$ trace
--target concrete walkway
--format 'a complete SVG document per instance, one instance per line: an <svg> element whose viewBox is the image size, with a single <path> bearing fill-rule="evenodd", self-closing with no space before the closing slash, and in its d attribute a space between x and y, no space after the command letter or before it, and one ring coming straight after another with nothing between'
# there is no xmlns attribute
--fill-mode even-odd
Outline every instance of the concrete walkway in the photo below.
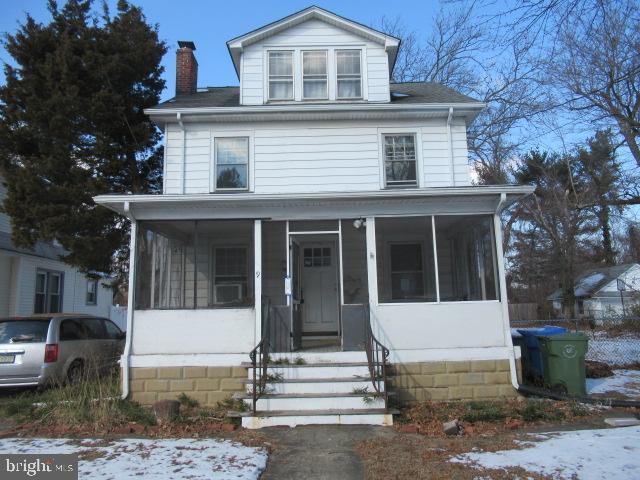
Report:
<svg viewBox="0 0 640 480"><path fill-rule="evenodd" d="M303 426L294 428L278 427L263 429L259 431L272 440L276 447L270 456L266 471L261 475L262 480L283 479L326 480L364 479L363 466L356 448L360 442L379 436L395 435L394 429L387 427L359 426L331 426Z"/></svg>

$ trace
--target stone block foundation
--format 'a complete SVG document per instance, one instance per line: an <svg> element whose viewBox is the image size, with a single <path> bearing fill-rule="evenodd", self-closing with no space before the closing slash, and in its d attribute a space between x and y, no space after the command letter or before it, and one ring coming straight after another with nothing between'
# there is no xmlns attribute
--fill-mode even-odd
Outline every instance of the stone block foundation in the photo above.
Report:
<svg viewBox="0 0 640 480"><path fill-rule="evenodd" d="M242 381L247 379L247 368L238 366L230 367L186 367L130 368L130 398L144 405L152 405L156 400L171 399L176 399L182 392L196 400L203 406L215 406L218 402L226 399L235 393L246 391L246 386Z"/></svg>
<svg viewBox="0 0 640 480"><path fill-rule="evenodd" d="M518 394L511 383L509 361L505 360L449 361L421 363L394 364L390 366L388 376L389 390L397 392L397 397L399 405L409 405L426 401L485 400L516 397Z"/></svg>

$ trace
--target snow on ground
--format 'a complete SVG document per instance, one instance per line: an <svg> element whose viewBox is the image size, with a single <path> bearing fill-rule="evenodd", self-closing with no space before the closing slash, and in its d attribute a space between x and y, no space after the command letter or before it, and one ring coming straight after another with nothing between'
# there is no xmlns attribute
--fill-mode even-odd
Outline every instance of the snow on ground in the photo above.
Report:
<svg viewBox="0 0 640 480"><path fill-rule="evenodd" d="M598 335L589 338L588 351L586 355L586 359L600 361L612 365L628 364L636 362L640 362L640 337L634 336L614 337L610 337L603 335Z"/></svg>
<svg viewBox="0 0 640 480"><path fill-rule="evenodd" d="M262 449L246 447L240 444L216 439L128 439L110 441L86 439L80 440L58 439L25 439L8 438L0 440L0 453L64 454L77 453L81 456L78 467L80 478L88 478L104 480L135 479L214 479L218 480L237 479L257 479L266 466L267 454Z"/></svg>
<svg viewBox="0 0 640 480"><path fill-rule="evenodd" d="M586 379L588 394L602 394L614 392L624 395L632 399L640 399L640 370L613 370L614 376L605 378L593 379Z"/></svg>
<svg viewBox="0 0 640 480"><path fill-rule="evenodd" d="M640 470L640 427L626 427L622 428L545 433L527 436L538 442L530 441L520 442L524 448L494 452L472 452L452 457L451 462L472 464L480 468L505 469L519 466L529 472L547 475L555 479L567 479L578 478L582 480L610 479L623 480L638 480Z"/></svg>

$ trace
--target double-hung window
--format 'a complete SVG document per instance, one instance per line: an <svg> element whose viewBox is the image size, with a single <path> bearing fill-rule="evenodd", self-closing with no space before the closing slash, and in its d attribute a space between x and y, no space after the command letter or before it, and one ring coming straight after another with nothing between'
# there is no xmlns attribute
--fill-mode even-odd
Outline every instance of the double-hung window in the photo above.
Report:
<svg viewBox="0 0 640 480"><path fill-rule="evenodd" d="M62 310L62 297L63 279L64 275L62 272L42 270L38 269L36 273L35 298L34 313L60 313Z"/></svg>
<svg viewBox="0 0 640 480"><path fill-rule="evenodd" d="M294 80L293 57L293 51L278 51L268 51L268 96L269 100L294 100Z"/></svg>
<svg viewBox="0 0 640 480"><path fill-rule="evenodd" d="M95 279L87 279L86 305L97 305L97 299L98 281Z"/></svg>
<svg viewBox="0 0 640 480"><path fill-rule="evenodd" d="M302 51L303 59L303 99L328 99L327 58L327 51Z"/></svg>
<svg viewBox="0 0 640 480"><path fill-rule="evenodd" d="M215 173L216 179L215 184L216 190L248 190L249 137L220 137L215 139Z"/></svg>
<svg viewBox="0 0 640 480"><path fill-rule="evenodd" d="M362 98L361 50L336 50L337 96L338 99L353 99Z"/></svg>
<svg viewBox="0 0 640 480"><path fill-rule="evenodd" d="M238 246L221 246L219 247L214 247L214 274L213 291L214 303L219 304L237 304L242 302L246 299L248 290L248 253L246 247Z"/></svg>
<svg viewBox="0 0 640 480"><path fill-rule="evenodd" d="M385 182L387 187L396 187L417 186L416 144L415 135L383 135L383 141Z"/></svg>

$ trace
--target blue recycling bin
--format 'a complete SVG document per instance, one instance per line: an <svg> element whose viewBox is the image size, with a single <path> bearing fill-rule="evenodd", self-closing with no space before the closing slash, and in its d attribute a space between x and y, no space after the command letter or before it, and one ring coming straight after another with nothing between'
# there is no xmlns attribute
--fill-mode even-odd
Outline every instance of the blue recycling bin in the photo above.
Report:
<svg viewBox="0 0 640 480"><path fill-rule="evenodd" d="M523 370L526 377L543 378L544 374L543 362L539 344L538 337L562 334L567 332L566 328L554 326L546 326L539 328L521 328L516 331L522 335L522 350Z"/></svg>

